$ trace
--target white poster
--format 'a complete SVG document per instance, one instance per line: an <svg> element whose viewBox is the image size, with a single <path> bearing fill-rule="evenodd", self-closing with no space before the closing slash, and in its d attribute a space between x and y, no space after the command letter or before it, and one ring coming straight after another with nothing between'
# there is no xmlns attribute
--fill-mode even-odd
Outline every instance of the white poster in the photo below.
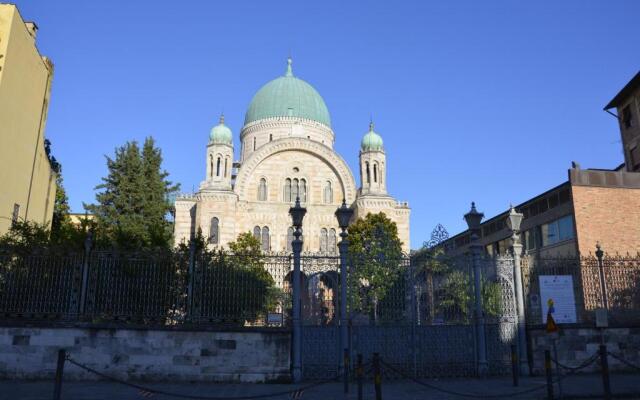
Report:
<svg viewBox="0 0 640 400"><path fill-rule="evenodd" d="M576 323L577 321L572 275L543 275L539 277L542 314L542 323L545 324L547 319L547 314L551 305L551 313L553 318L556 323Z"/></svg>

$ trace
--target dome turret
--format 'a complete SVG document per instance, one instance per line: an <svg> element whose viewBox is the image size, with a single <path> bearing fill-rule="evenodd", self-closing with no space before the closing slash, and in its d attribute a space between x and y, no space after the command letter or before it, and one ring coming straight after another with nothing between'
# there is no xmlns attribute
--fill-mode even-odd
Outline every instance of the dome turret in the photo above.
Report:
<svg viewBox="0 0 640 400"><path fill-rule="evenodd" d="M372 121L369 126L369 130L364 136L361 142L361 151L383 151L383 141L381 136L374 131L374 126Z"/></svg>
<svg viewBox="0 0 640 400"><path fill-rule="evenodd" d="M223 113L220 117L219 124L215 126L211 129L209 137L211 143L222 144L227 144L232 145L232 133L230 129L224 124L224 117Z"/></svg>
<svg viewBox="0 0 640 400"><path fill-rule="evenodd" d="M294 76L292 72L292 61L289 57L285 75L268 82L256 93L251 102L245 117L244 125L263 119L277 117L298 117L318 122L328 127L331 126L330 116L324 100L314 88L306 82Z"/></svg>

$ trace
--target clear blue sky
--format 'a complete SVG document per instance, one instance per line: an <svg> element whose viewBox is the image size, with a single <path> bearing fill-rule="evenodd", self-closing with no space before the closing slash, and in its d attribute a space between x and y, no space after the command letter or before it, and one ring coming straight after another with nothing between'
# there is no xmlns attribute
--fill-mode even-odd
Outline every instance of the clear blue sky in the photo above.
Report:
<svg viewBox="0 0 640 400"><path fill-rule="evenodd" d="M162 148L169 176L188 192L203 179L205 146L208 132L223 109L239 150L238 136L248 103L261 85L283 73L287 54L293 53L295 74L311 83L325 99L331 113L337 148L356 174L359 144L372 114L387 151L389 192L398 199L410 201L412 248L420 246L437 223L442 223L453 235L466 227L462 218L473 199L488 217L565 181L572 159L585 167L612 168L623 162L616 120L601 109L640 68L640 1L417 1L413 2L297 1L152 1L16 1L25 19L39 24L38 48L56 64L46 135L52 141L54 155L61 161L72 210L82 212L82 202L94 201L94 188L106 172L104 157L126 141L152 135Z"/></svg>

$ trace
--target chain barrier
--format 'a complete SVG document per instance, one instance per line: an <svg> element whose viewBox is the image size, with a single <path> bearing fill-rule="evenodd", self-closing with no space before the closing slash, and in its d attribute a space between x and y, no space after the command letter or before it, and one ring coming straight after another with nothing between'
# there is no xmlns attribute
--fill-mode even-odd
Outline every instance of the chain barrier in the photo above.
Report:
<svg viewBox="0 0 640 400"><path fill-rule="evenodd" d="M511 392L507 394L499 394L493 395L479 394L463 393L454 391L436 386L422 381L404 373L381 360L381 364L390 370L398 374L404 378L410 380L419 385L447 394L461 397L485 399L494 398L505 398L535 392L543 389L547 387L546 383L526 390L515 392Z"/></svg>
<svg viewBox="0 0 640 400"><path fill-rule="evenodd" d="M569 371L569 374L572 374L586 368L598 360L599 356L599 352L595 352L592 356L576 367L570 367L563 364L553 358L551 358L552 362L558 367L566 370Z"/></svg>
<svg viewBox="0 0 640 400"><path fill-rule="evenodd" d="M144 386L128 382L124 380L105 374L78 362L67 356L65 360L74 365L93 374L110 381L137 389L142 393L149 394L158 394L178 398L200 400L247 400L267 398L290 395L299 397L303 391L336 381L339 377L314 383L291 390L271 393L247 396L222 396L224 397L191 395L165 391Z"/></svg>
<svg viewBox="0 0 640 400"><path fill-rule="evenodd" d="M633 369L640 371L640 366L638 366L625 359L621 356L611 352L607 352L608 355L619 361L625 365Z"/></svg>

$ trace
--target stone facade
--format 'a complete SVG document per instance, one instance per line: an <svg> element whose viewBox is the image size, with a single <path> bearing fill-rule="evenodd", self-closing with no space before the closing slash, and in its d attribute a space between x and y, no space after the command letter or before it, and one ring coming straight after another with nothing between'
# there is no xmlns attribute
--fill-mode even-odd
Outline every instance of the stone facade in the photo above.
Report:
<svg viewBox="0 0 640 400"><path fill-rule="evenodd" d="M410 210L407 203L399 203L387 194L385 153L382 148L371 151L363 148L360 153L361 184L357 187L355 179L347 163L333 148L335 133L326 123L297 115L289 108L290 116L285 113L247 122L240 132L241 147L240 160L231 166L233 154L232 140L227 141L219 132L230 132L223 122L213 129L206 150L206 176L197 193L179 196L175 204L175 242L187 241L199 228L213 247L223 247L244 232L252 232L262 240L264 250L280 252L290 250L291 232L291 218L288 212L298 194L307 211L303 225L304 252L337 252L336 247L323 249L321 236L326 232L336 236L339 232L335 212L344 199L354 209L356 218L370 213L383 212L397 224L404 251L408 252L410 244L409 225ZM281 93L273 93L275 103L282 102ZM279 79L294 79L289 68L288 75ZM323 102L319 95L310 103ZM261 101L270 98L262 94ZM339 239L326 242L336 243Z"/></svg>
<svg viewBox="0 0 640 400"><path fill-rule="evenodd" d="M58 350L64 348L72 359L93 369L124 380L167 381L265 382L290 380L290 333L283 330L227 332L209 331L72 328L20 328L2 327L0 331L0 379L54 379ZM64 380L93 380L99 378L67 362L64 372Z"/></svg>

